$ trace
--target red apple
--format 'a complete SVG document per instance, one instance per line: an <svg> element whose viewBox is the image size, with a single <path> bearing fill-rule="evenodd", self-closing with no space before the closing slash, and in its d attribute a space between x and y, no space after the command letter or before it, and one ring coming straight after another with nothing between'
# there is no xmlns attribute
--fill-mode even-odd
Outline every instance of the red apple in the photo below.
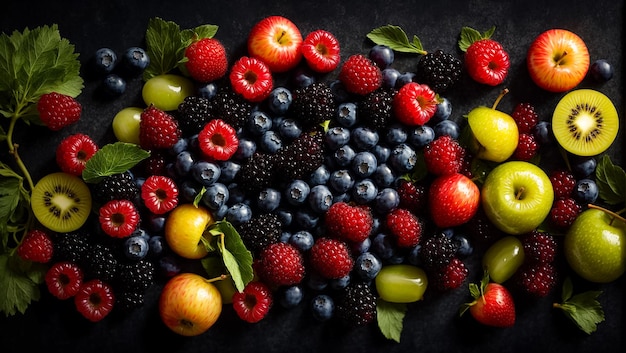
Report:
<svg viewBox="0 0 626 353"><path fill-rule="evenodd" d="M165 228L165 238L170 248L177 254L185 258L192 259L199 259L205 257L208 253L207 249L202 241L206 228L214 222L214 220L209 210L201 206L196 207L192 204L185 203L178 206L171 211L166 221Z"/></svg>
<svg viewBox="0 0 626 353"><path fill-rule="evenodd" d="M480 202L480 190L474 182L463 174L455 173L456 174L443 175L436 178L430 186L428 199L431 217L436 225L440 228L454 227L466 223L474 216L478 209Z"/></svg>
<svg viewBox="0 0 626 353"><path fill-rule="evenodd" d="M285 72L295 67L300 61L302 57L301 47L303 42L303 38L301 32L295 24L287 18L280 16L271 16L263 19L253 26L249 35L247 44L249 55L257 58L265 62L272 72Z"/></svg>
<svg viewBox="0 0 626 353"><path fill-rule="evenodd" d="M168 281L163 288L159 300L159 310L160 316L164 324L174 332L183 336L196 336L205 332L216 322L220 315L222 310L222 298L219 291L215 285L202 276L192 273L182 273L175 276Z"/></svg>
<svg viewBox="0 0 626 353"><path fill-rule="evenodd" d="M540 88L553 92L564 92L570 90L579 84L585 77L589 68L590 62L589 52L584 42L579 36L572 32L564 29L550 29L540 34L533 42L530 46L527 55L527 65L529 73L532 79Z"/></svg>

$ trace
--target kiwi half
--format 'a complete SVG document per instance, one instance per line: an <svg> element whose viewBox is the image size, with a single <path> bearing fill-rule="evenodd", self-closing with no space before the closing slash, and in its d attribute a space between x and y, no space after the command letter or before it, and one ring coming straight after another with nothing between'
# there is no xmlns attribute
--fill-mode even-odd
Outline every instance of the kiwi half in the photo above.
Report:
<svg viewBox="0 0 626 353"><path fill-rule="evenodd" d="M41 224L51 230L57 232L70 232L79 229L86 221L91 211L92 200L90 191L87 185L78 177L62 172L55 172L45 176L38 181L33 190L31 196L31 207L34 215Z"/></svg>
<svg viewBox="0 0 626 353"><path fill-rule="evenodd" d="M552 127L554 135L559 144L567 151L577 156L592 156L600 154L609 148L616 138L619 127L619 119L617 111L611 100L601 92L590 89L579 89L567 93L559 102L554 111L552 121Z"/></svg>

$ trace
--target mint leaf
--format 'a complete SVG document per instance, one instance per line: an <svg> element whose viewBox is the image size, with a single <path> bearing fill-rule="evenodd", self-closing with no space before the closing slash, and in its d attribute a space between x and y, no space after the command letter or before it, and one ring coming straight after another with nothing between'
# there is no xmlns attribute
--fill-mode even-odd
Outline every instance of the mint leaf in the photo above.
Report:
<svg viewBox="0 0 626 353"><path fill-rule="evenodd" d="M82 176L85 182L90 183L97 183L104 177L125 172L141 161L150 156L149 152L142 149L138 146L134 144L122 142L116 142L104 146L95 153L87 162L83 171Z"/></svg>
<svg viewBox="0 0 626 353"><path fill-rule="evenodd" d="M390 303L379 298L377 301L377 322L382 334L388 339L400 342L400 339L403 327L403 322L407 309L407 305L403 303Z"/></svg>
<svg viewBox="0 0 626 353"><path fill-rule="evenodd" d="M492 36L495 31L495 25L488 30L486 32L482 33L470 27L462 27L458 43L458 45L461 51L466 52L467 48L473 43L479 40L484 39L488 39Z"/></svg>
<svg viewBox="0 0 626 353"><path fill-rule="evenodd" d="M426 54L418 37L414 36L412 42L409 42L407 35L399 26L391 25L386 25L374 29L367 34L366 37L376 44L381 45L386 45L395 51L409 53Z"/></svg>
<svg viewBox="0 0 626 353"><path fill-rule="evenodd" d="M596 299L603 292L599 291L588 291L572 296L572 288L571 281L568 277L563 284L563 303L554 303L552 307L559 309L581 330L588 334L595 332L598 324L604 321L604 312L601 305Z"/></svg>
<svg viewBox="0 0 626 353"><path fill-rule="evenodd" d="M238 291L243 291L245 285L251 281L254 275L252 267L253 258L250 252L245 246L239 234L230 222L224 221L215 222L215 225L224 235L224 246L219 241L218 243L223 259L225 265L233 280Z"/></svg>
<svg viewBox="0 0 626 353"><path fill-rule="evenodd" d="M17 313L24 313L32 301L37 301L40 297L40 292L39 285L43 282L45 274L45 265L23 261L16 255L0 254L0 312L4 312L6 316L11 316Z"/></svg>
<svg viewBox="0 0 626 353"><path fill-rule="evenodd" d="M605 154L599 161L595 172L600 198L608 204L614 205L624 203L626 203L626 172L620 166L613 164L609 156Z"/></svg>

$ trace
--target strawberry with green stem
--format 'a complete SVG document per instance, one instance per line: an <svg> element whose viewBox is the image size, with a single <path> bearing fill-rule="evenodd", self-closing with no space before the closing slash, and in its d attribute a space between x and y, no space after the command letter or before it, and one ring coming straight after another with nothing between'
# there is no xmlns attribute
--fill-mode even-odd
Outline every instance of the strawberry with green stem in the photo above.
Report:
<svg viewBox="0 0 626 353"><path fill-rule="evenodd" d="M472 317L484 325L496 327L510 327L514 325L516 316L514 300L510 292L503 285L490 281L488 274L485 274L480 284L472 283L469 284L470 293L474 299L472 302L463 304L460 310L460 316L469 310Z"/></svg>

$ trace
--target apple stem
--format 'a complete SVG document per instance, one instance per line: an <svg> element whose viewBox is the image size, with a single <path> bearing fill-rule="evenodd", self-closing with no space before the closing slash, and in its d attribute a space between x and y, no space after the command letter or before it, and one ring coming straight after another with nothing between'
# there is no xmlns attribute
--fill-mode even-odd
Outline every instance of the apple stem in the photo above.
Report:
<svg viewBox="0 0 626 353"><path fill-rule="evenodd" d="M520 187L517 192L515 196L516 199L519 200L522 198L522 194L524 193L525 189L524 187Z"/></svg>
<svg viewBox="0 0 626 353"><path fill-rule="evenodd" d="M494 108L494 111L501 100L504 96L505 95L509 92L509 90L508 88L504 88L496 99L492 107L493 110Z"/></svg>
<svg viewBox="0 0 626 353"><path fill-rule="evenodd" d="M562 65L563 59L567 56L568 52L566 51L564 51L562 55L557 57L555 61L556 61L556 65L554 66L558 66Z"/></svg>
<svg viewBox="0 0 626 353"><path fill-rule="evenodd" d="M612 224L613 220L616 219L620 220L625 223L626 223L626 219L621 216L617 213L611 211L607 209L597 205L592 204L588 204L589 209L590 208L597 209L603 211L607 213L613 217L610 224Z"/></svg>
<svg viewBox="0 0 626 353"><path fill-rule="evenodd" d="M220 274L222 275L210 279L206 279L204 280L208 283L210 283L218 281L227 279L230 276L226 274Z"/></svg>

